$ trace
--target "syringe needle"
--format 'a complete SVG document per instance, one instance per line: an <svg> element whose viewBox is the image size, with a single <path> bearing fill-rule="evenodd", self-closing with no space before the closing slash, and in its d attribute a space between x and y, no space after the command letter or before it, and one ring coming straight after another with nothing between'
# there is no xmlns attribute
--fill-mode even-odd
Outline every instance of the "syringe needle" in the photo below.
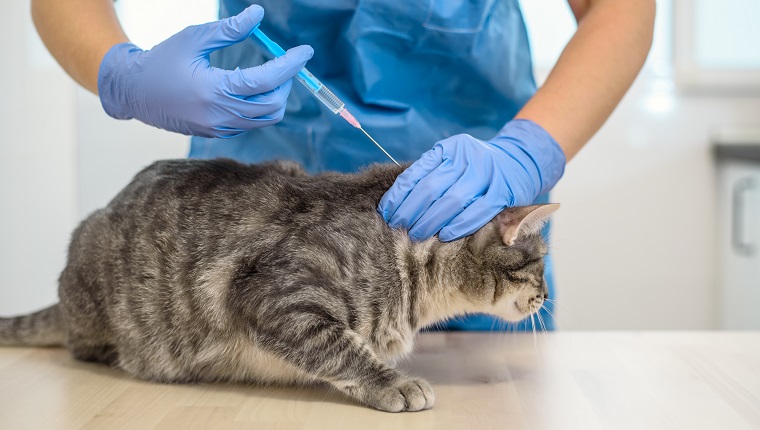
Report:
<svg viewBox="0 0 760 430"><path fill-rule="evenodd" d="M376 146L398 166L400 167L399 163L380 145L363 129L358 121L348 111L344 103L305 68L302 68L296 76L298 81L302 83L312 94L334 113L338 114L353 126L360 129ZM263 33L257 24L252 32L266 47L275 57L280 57L286 53L280 46Z"/></svg>
<svg viewBox="0 0 760 430"><path fill-rule="evenodd" d="M400 167L400 165L388 152L371 137L362 127L358 127L376 146L383 151L383 153L391 159L396 165Z"/></svg>

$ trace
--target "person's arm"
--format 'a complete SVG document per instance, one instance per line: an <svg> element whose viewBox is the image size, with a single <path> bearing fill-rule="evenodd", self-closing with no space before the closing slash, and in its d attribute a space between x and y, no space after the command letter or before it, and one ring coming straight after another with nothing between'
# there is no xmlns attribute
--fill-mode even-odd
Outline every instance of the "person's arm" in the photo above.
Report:
<svg viewBox="0 0 760 430"><path fill-rule="evenodd" d="M62 67L75 81L97 95L97 81L99 65L107 51L113 46L119 43L128 42L128 38L123 31L116 15L112 0L32 0L31 8L33 21L40 36L47 48Z"/></svg>
<svg viewBox="0 0 760 430"><path fill-rule="evenodd" d="M515 117L531 120L540 125L557 141L569 161L599 129L617 105L641 69L651 46L655 13L655 0L567 0L578 23L578 28L543 85Z"/></svg>
<svg viewBox="0 0 760 430"><path fill-rule="evenodd" d="M185 28L147 51L130 43L122 30L110 0L33 0L32 12L38 31L49 50L69 74L80 84L98 95L105 112L116 119L136 119L159 128L184 134L212 138L232 138L249 130L277 123L283 118L293 76L301 70L314 53L310 46L299 46L263 65L244 69L227 70L212 67L209 53L246 40L263 18L265 12L259 5L252 5L236 15L217 21Z"/></svg>
<svg viewBox="0 0 760 430"><path fill-rule="evenodd" d="M527 103L514 119L506 124L494 138L486 142L465 134L453 136L439 142L399 176L378 205L378 212L390 226L408 229L411 239L422 240L437 234L442 241L454 240L475 232L507 207L530 205L537 196L550 190L562 176L566 161L572 158L600 127L617 105L642 67L651 44L655 9L654 0L568 0L579 26L545 83Z"/></svg>

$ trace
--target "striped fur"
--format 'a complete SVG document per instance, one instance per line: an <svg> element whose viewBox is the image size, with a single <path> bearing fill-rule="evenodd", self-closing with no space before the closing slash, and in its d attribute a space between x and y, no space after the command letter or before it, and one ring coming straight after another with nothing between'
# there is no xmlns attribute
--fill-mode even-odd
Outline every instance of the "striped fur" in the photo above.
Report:
<svg viewBox="0 0 760 430"><path fill-rule="evenodd" d="M538 310L546 294L542 257L547 250L536 229L547 215L531 220L538 207L509 209L474 235L448 244L434 239L412 244L404 232L390 229L375 212L378 201L403 169L389 165L377 165L357 174L327 173L310 177L293 163L245 165L229 160L174 160L158 162L145 169L105 208L92 214L74 232L66 267L60 278L60 304L31 316L0 320L0 344L65 344L78 359L114 364L139 378L167 382L239 381L284 384L327 382L362 403L386 411L420 410L433 406L433 391L424 380L407 377L394 368L396 362L411 352L415 333L429 324L469 312L487 312L515 322Z"/></svg>
<svg viewBox="0 0 760 430"><path fill-rule="evenodd" d="M21 316L13 318L0 318L0 346L5 345L21 345L52 346L61 345L65 339L65 335L64 326L61 320L59 305L54 305L50 307L29 315Z"/></svg>

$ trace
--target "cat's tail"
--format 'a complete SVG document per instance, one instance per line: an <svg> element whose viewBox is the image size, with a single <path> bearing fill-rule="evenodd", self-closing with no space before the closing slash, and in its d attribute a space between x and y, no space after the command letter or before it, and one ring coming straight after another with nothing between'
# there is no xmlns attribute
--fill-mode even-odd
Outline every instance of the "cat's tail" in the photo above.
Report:
<svg viewBox="0 0 760 430"><path fill-rule="evenodd" d="M58 303L43 310L27 315L8 318L0 318L0 346L54 346L64 344L66 335Z"/></svg>

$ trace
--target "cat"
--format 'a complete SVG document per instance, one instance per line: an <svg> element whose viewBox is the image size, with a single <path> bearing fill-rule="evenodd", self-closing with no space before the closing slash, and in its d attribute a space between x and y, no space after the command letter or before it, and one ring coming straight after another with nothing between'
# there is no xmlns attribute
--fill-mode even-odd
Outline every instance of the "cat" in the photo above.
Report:
<svg viewBox="0 0 760 430"><path fill-rule="evenodd" d="M404 230L390 228L375 211L379 201L404 168L389 164L373 165L356 174L322 173L311 177L297 163L283 162L247 165L230 160L184 160L159 161L144 169L106 207L93 213L74 230L66 265L59 279L59 304L30 315L0 319L0 345L65 345L78 360L106 363L145 380L172 383L228 381L287 384L328 383L362 404L384 411L417 411L433 407L434 393L425 380L404 375L394 367L397 361L411 353L415 334L426 326L466 312L483 312L516 322L539 310L548 295L543 275L546 246L538 230L559 204L507 208L473 235L446 244L435 238L412 243Z"/></svg>

